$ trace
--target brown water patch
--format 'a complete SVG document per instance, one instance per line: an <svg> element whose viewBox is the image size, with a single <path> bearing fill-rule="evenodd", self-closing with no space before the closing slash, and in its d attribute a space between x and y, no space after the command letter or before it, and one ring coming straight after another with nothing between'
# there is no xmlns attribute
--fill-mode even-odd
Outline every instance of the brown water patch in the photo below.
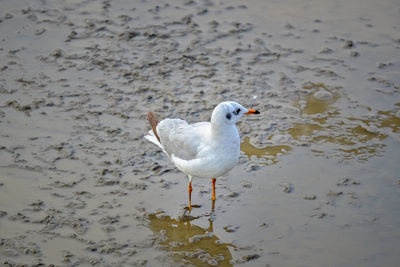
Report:
<svg viewBox="0 0 400 267"><path fill-rule="evenodd" d="M372 132L363 127L359 125L355 127L350 129L351 134L350 135L350 136L354 136L358 142L365 143L371 140L376 138L380 140L382 140L386 138L387 136L383 134Z"/></svg>
<svg viewBox="0 0 400 267"><path fill-rule="evenodd" d="M267 160L267 165L272 164L276 164L278 161L278 157L287 153L291 150L291 147L286 145L271 145L264 148L259 148L255 146L250 143L250 138L248 137L244 137L243 141L241 144L241 151L243 151L250 159L252 156L256 156L258 158L263 158Z"/></svg>
<svg viewBox="0 0 400 267"><path fill-rule="evenodd" d="M190 220L179 220L173 219L168 216L152 214L148 216L149 223L149 227L155 234L159 235L160 245L161 248L169 252L171 256L175 261L187 264L193 264L196 266L201 266L207 264L215 266L231 266L232 255L229 249L235 247L231 244L225 243L221 243L216 235L213 234L213 222L209 219L209 227L205 229L193 224L192 225Z"/></svg>
<svg viewBox="0 0 400 267"><path fill-rule="evenodd" d="M312 143L321 145L328 143L339 145L335 150L340 152L339 154L335 153L335 155L343 159L350 159L355 157L365 160L373 156L381 155L385 146L386 145L373 143L375 141L381 141L388 137L387 135L371 131L360 125L355 125L349 122L339 121L331 124L327 123L321 125L316 123L296 124L288 130L288 133L297 141ZM317 154L321 154L320 150Z"/></svg>
<svg viewBox="0 0 400 267"><path fill-rule="evenodd" d="M383 155L385 145L383 144L371 144L373 145L365 146L359 146L355 148L346 149L340 148L336 150L340 152L341 152L341 157L346 160L350 160L351 159L356 158L361 161L365 161L372 157L373 156L379 156Z"/></svg>
<svg viewBox="0 0 400 267"><path fill-rule="evenodd" d="M322 83L309 83L305 85L304 84L303 88L310 91L309 94L301 96L299 101L295 102L294 106L301 109L302 114L312 115L317 114L322 114L326 112L331 109L332 104L333 104L339 99L339 95L332 89L329 88L326 84ZM303 107L300 103L300 99L301 100L305 101L305 105Z"/></svg>
<svg viewBox="0 0 400 267"><path fill-rule="evenodd" d="M311 119L306 123L295 123L287 132L297 141L320 145L329 143L338 145L334 149L334 155L344 159L350 159L356 157L360 160L365 160L373 156L381 155L384 149L385 145L375 143L382 141L388 137L388 134L382 133L381 128L391 128L393 132L398 132L400 125L400 118L396 117L398 110L384 111L378 111L377 116L372 118L342 117L341 113L335 103L340 97L339 93L322 83L311 83L302 87L310 91L308 95L300 96L300 100L294 102L293 105L301 109L302 116ZM315 96L319 89L326 92L326 98L323 98L324 93L320 94L321 98ZM318 155L324 154L324 149L318 149Z"/></svg>
<svg viewBox="0 0 400 267"><path fill-rule="evenodd" d="M293 127L288 130L289 134L296 140L299 141L305 136L311 136L313 135L315 131L319 131L324 128L323 127L317 124L313 124L309 123L311 124L294 124Z"/></svg>
<svg viewBox="0 0 400 267"><path fill-rule="evenodd" d="M392 132L396 133L400 132L400 109L396 108L395 109L389 110L384 111L382 110L377 111L377 115L376 118L366 119L361 119L352 117L348 118L351 121L360 121L366 125L375 127L378 129L385 128L389 128L393 131ZM369 111L372 111L372 108L368 108ZM396 106L400 106L399 102Z"/></svg>
<svg viewBox="0 0 400 267"><path fill-rule="evenodd" d="M393 110L389 111L378 111L378 115L382 116L381 117L379 121L380 122L379 127L382 128L386 127L391 128L393 132L397 133L400 132L400 116L399 118L396 114L396 112L400 112L397 110Z"/></svg>

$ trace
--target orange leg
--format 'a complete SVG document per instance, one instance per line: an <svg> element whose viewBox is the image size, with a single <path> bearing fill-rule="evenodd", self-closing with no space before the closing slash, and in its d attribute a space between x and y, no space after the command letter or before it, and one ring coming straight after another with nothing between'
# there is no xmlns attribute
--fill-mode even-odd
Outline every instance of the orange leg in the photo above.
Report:
<svg viewBox="0 0 400 267"><path fill-rule="evenodd" d="M189 210L191 210L191 197L192 189L191 180L189 183L188 193L189 191Z"/></svg>
<svg viewBox="0 0 400 267"><path fill-rule="evenodd" d="M212 178L212 200L215 200L216 199L215 194L215 186L216 178Z"/></svg>

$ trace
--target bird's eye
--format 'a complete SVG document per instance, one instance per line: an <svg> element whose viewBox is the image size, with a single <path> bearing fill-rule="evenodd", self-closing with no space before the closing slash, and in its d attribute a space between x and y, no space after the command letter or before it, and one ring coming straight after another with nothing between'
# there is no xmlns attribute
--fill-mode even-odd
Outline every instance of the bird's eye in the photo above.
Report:
<svg viewBox="0 0 400 267"><path fill-rule="evenodd" d="M237 115L240 113L241 109L239 108L238 108L233 112L236 116Z"/></svg>
<svg viewBox="0 0 400 267"><path fill-rule="evenodd" d="M226 117L229 121L231 118L231 114L229 113L228 114L227 112Z"/></svg>

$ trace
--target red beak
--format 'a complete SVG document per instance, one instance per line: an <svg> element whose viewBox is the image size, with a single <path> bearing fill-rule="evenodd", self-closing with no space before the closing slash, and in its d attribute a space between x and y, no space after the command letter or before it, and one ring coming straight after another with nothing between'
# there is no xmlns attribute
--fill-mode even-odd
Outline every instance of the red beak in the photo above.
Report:
<svg viewBox="0 0 400 267"><path fill-rule="evenodd" d="M255 114L259 114L261 113L257 110L253 109L248 109L248 112L243 114L245 114L246 115Z"/></svg>

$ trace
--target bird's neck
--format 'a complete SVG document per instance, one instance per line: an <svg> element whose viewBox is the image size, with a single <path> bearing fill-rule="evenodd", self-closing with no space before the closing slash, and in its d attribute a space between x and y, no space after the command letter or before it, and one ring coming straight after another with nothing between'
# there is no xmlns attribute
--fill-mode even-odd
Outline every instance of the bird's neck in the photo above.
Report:
<svg viewBox="0 0 400 267"><path fill-rule="evenodd" d="M212 136L216 139L226 139L239 138L239 136L237 128L235 124L224 125L220 125L212 124L211 127L211 132Z"/></svg>

